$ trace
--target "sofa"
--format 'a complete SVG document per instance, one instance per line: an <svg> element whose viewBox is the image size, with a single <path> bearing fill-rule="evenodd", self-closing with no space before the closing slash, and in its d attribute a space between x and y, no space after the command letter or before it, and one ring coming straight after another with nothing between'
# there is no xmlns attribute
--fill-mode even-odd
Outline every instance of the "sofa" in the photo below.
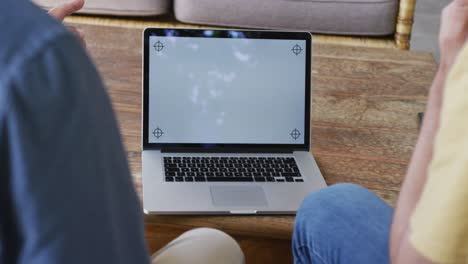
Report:
<svg viewBox="0 0 468 264"><path fill-rule="evenodd" d="M395 36L395 45L404 49L409 48L409 38L414 12L415 0L292 0L156 0L87 0L85 6L81 12L85 14L123 16L145 16L146 20L151 19L156 20L164 14L172 14L175 20L185 23L230 27L274 29L301 30L324 34L335 35L377 37ZM67 0L32 0L44 8L50 8Z"/></svg>

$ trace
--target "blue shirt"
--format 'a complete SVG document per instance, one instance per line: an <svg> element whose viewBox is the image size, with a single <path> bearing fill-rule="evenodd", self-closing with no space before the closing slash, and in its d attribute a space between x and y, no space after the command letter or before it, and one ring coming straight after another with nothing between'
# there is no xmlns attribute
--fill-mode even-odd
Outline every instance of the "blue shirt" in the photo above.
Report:
<svg viewBox="0 0 468 264"><path fill-rule="evenodd" d="M150 263L144 242L142 210L131 180L128 165L113 111L99 75L78 40L59 23L26 0L3 0L0 5L0 263L26 263L30 264L79 263Z"/></svg>

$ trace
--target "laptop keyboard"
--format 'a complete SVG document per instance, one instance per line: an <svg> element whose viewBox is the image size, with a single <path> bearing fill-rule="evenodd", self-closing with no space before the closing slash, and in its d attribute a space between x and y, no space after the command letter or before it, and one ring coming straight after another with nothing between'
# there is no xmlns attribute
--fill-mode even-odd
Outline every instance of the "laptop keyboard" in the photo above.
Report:
<svg viewBox="0 0 468 264"><path fill-rule="evenodd" d="M168 182L303 182L299 169L294 158L288 157L164 157L165 179Z"/></svg>

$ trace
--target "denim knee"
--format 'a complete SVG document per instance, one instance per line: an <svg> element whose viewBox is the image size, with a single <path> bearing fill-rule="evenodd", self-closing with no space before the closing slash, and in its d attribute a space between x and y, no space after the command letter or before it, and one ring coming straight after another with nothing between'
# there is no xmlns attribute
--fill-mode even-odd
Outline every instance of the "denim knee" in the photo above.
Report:
<svg viewBox="0 0 468 264"><path fill-rule="evenodd" d="M388 206L382 201L376 195L365 188L354 184L337 184L310 194L303 202L298 211L296 218L294 233L295 238L301 239L302 235L306 235L310 238L328 236L332 236L338 233L333 230L340 227L336 225L346 219L355 221L364 216L366 211L376 206Z"/></svg>
<svg viewBox="0 0 468 264"><path fill-rule="evenodd" d="M323 214L327 215L330 210L334 210L335 215L337 208L340 212L340 214L346 214L346 210L352 210L357 201L364 200L369 198L376 199L375 195L365 188L358 185L346 183L337 184L312 193L305 198L298 211L298 219L303 215L312 214L316 216Z"/></svg>
<svg viewBox="0 0 468 264"><path fill-rule="evenodd" d="M352 256L354 248L353 243L364 245L366 243L375 243L386 249L385 243L392 216L392 209L372 192L360 186L352 184L337 184L310 194L303 202L297 213L293 238L293 252L296 260L301 260L295 263L328 263L327 259L333 258L337 250Z"/></svg>

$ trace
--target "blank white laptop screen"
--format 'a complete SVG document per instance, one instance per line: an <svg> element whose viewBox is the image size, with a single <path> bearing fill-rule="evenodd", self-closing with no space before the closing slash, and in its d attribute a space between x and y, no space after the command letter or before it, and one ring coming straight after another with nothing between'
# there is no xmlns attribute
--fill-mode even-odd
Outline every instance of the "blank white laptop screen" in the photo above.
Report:
<svg viewBox="0 0 468 264"><path fill-rule="evenodd" d="M187 143L210 144L304 144L306 63L306 40L186 37L150 36L149 43L149 82L148 143Z"/></svg>

